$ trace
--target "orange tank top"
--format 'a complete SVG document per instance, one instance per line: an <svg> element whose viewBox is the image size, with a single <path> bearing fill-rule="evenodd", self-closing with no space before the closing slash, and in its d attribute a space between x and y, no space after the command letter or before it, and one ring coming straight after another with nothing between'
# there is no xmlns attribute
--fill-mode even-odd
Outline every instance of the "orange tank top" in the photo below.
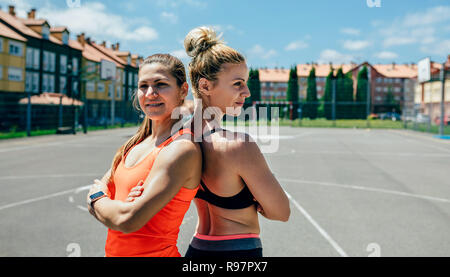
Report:
<svg viewBox="0 0 450 277"><path fill-rule="evenodd" d="M152 218L139 230L135 232L127 234L117 231L109 229L106 241L105 252L105 257L181 257L177 247L177 240L179 232L179 228L191 202L199 189L189 189L182 187L172 200ZM145 181L159 152L179 136L187 133L194 134L188 129L182 129L157 147L142 161L130 168L125 167L124 163L127 153L121 161L117 168L113 177L113 182L108 185L110 189L111 199L125 201L131 189L137 185L140 181Z"/></svg>

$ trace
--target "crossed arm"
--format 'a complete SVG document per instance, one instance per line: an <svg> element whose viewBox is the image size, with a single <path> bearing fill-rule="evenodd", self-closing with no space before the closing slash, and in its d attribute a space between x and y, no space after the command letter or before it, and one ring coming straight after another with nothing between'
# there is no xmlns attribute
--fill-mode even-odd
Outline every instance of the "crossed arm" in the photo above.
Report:
<svg viewBox="0 0 450 277"><path fill-rule="evenodd" d="M271 220L288 221L290 214L289 200L283 189L271 171L264 157L256 143L250 139L242 142L239 142L233 150L235 152L233 156L234 160L235 169L247 185L259 205L258 210L263 216Z"/></svg>
<svg viewBox="0 0 450 277"><path fill-rule="evenodd" d="M195 187L200 183L201 169L201 151L198 145L190 141L185 140L175 141L161 151L157 157L149 174L143 185L146 188L140 197L131 202L124 202L107 198L98 199L94 204L94 210L89 210L99 221L109 228L115 230L125 233L135 232L141 228L173 198L183 186L188 187ZM101 190L107 193L107 181L110 175L107 173L102 179L102 181L96 180L89 193L88 196Z"/></svg>

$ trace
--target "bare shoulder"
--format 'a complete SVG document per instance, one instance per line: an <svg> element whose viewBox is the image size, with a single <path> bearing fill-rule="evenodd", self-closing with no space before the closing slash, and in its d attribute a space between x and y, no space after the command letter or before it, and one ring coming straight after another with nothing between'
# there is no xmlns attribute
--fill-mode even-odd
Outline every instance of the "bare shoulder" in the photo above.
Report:
<svg viewBox="0 0 450 277"><path fill-rule="evenodd" d="M162 150L161 150L160 154L166 159L173 161L181 160L185 161L186 159L190 161L201 160L202 155L201 154L201 149L198 143L194 142L191 138L182 136L176 139Z"/></svg>
<svg viewBox="0 0 450 277"><path fill-rule="evenodd" d="M228 140L228 151L232 157L241 159L247 157L251 157L260 153L260 149L256 142L250 134L242 132L231 132L228 135L231 139Z"/></svg>

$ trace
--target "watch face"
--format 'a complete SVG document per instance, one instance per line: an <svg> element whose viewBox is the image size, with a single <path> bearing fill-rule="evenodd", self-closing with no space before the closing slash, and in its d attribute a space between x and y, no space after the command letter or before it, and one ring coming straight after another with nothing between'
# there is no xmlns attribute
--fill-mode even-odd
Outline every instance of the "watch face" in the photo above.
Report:
<svg viewBox="0 0 450 277"><path fill-rule="evenodd" d="M95 193L91 195L90 194L90 199L93 200L99 197L104 195L105 194L101 191L96 193Z"/></svg>

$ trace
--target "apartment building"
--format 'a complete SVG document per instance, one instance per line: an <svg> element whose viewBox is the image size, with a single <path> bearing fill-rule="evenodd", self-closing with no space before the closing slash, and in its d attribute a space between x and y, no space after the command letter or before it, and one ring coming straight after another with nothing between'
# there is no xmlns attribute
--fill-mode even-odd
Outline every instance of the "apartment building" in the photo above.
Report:
<svg viewBox="0 0 450 277"><path fill-rule="evenodd" d="M289 77L290 70L281 68L281 69L276 68L274 69L263 68L259 70L259 76L261 84L261 101L278 101L286 99L286 95Z"/></svg>
<svg viewBox="0 0 450 277"><path fill-rule="evenodd" d="M417 65L413 64L371 64L366 62L358 65L353 63L349 64L320 64L314 63L298 64L297 69L299 88L299 101L306 99L307 85L307 80L312 68L315 67L317 93L318 99L322 98L325 92L326 78L332 69L335 75L339 68L342 68L344 74L350 73L354 82L354 93L356 96L357 80L357 75L364 65L368 68L371 92L371 112L378 113L392 111L394 104L386 102L392 98L396 102L395 106L406 107L413 110L414 102L414 88L416 84L417 74ZM261 100L286 100L287 83L289 78L289 69L270 69L264 68L259 70L261 86Z"/></svg>
<svg viewBox="0 0 450 277"><path fill-rule="evenodd" d="M70 40L70 31L65 27L56 27L52 28L46 20L36 18L36 9L33 9L28 12L27 18L20 18L16 16L14 5L9 7L8 13L0 10L0 22L24 37L26 40L25 64L26 72L24 76L25 84L24 94L31 93L56 92L66 94L78 98L80 94L79 86L80 82L80 73L79 66L81 63L81 49ZM71 85L68 88L69 80Z"/></svg>
<svg viewBox="0 0 450 277"><path fill-rule="evenodd" d="M115 61L116 63L121 65L117 78L117 91L121 90L122 100L118 106L118 112L121 118L136 118L137 114L132 105L132 98L138 87L138 77L139 65L143 62L143 58L137 54L132 54L128 51L121 51L120 47L120 43L116 43L108 47L104 41L100 44L92 43L92 46Z"/></svg>
<svg viewBox="0 0 450 277"><path fill-rule="evenodd" d="M98 45L89 37L86 37L84 33L77 35L77 42L82 49L82 60L81 65L83 73L82 76L82 89L85 93L88 115L91 124L95 124L102 120L110 119L111 115L111 107L113 98L114 96L114 103L120 103L124 100L122 86L122 78L124 70L123 66L115 60L98 49ZM116 78L112 80L102 80L100 74L102 60L104 60L115 64L116 68Z"/></svg>
<svg viewBox="0 0 450 277"><path fill-rule="evenodd" d="M436 119L441 116L442 87L441 75L442 64L434 62L431 62L431 81L421 84L417 83L414 89L414 104L416 114L423 114L427 115L431 118L432 122L437 123ZM444 103L444 107L446 115L450 115L450 55L448 55L447 60L445 64L446 75L445 88Z"/></svg>
<svg viewBox="0 0 450 277"><path fill-rule="evenodd" d="M0 130L9 130L12 126L17 125L20 120L20 116L16 113L10 112L18 109L17 102L23 95L25 84L24 80L25 72L25 56L27 39L4 24L0 23L0 120Z"/></svg>
<svg viewBox="0 0 450 277"><path fill-rule="evenodd" d="M0 91L3 93L20 93L24 91L25 83L24 84L25 68L25 56L27 39L0 22Z"/></svg>

